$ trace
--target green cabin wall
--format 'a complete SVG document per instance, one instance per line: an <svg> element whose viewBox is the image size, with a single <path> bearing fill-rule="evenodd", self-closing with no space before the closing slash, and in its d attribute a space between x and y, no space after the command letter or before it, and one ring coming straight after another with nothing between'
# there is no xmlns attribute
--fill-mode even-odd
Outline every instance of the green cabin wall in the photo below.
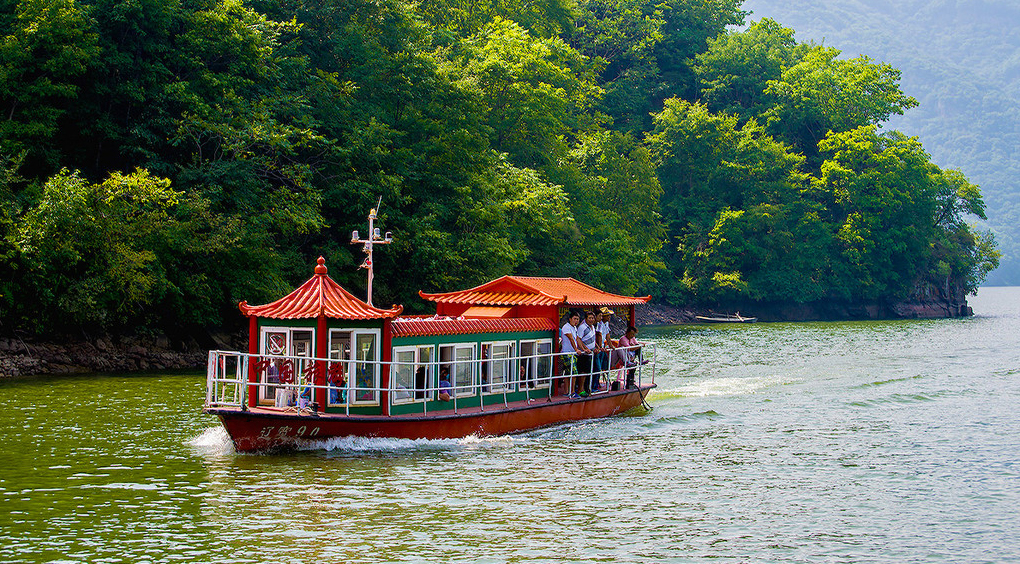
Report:
<svg viewBox="0 0 1020 564"><path fill-rule="evenodd" d="M515 350L518 354L520 341L547 339L555 339L555 333L550 331L530 331L528 332L500 333L483 333L405 337L393 337L392 348L411 346L432 346L460 344L474 344L479 351L482 343L505 341L515 342ZM395 404L390 407L390 413L395 415L400 414L425 413L427 408L428 413L439 411L450 411L454 409L454 401L427 400L402 404ZM457 399L457 408L478 407L483 400L486 406L504 404L504 394L500 392ZM506 392L506 402L520 401L530 398L548 398L549 388L536 390Z"/></svg>
<svg viewBox="0 0 1020 564"><path fill-rule="evenodd" d="M383 355L383 343L379 343L381 360L392 358L392 348L411 346L434 346L460 344L474 344L479 351L482 343L505 341L515 342L515 351L519 352L520 341L524 340L555 339L555 333L550 331L530 331L513 333L485 333L405 337L392 337L390 345L390 349ZM317 319L274 319L258 318L255 339L262 346L260 339L262 329L267 327L295 329L306 329L317 332ZM453 410L453 402L445 402L437 400L430 400L426 402L414 402L403 404L394 404L390 406L390 413L394 415L427 412ZM327 329L376 329L382 331L384 324L379 320L356 321L349 320L327 319ZM504 393L492 393L457 399L457 408L477 407L483 400L485 405L502 405L504 401ZM349 407L325 407L326 413L346 413L362 415L380 415L384 413L384 407L381 403L376 405L353 405ZM544 398L548 396L548 389L509 392L505 393L505 401L510 402L533 398Z"/></svg>

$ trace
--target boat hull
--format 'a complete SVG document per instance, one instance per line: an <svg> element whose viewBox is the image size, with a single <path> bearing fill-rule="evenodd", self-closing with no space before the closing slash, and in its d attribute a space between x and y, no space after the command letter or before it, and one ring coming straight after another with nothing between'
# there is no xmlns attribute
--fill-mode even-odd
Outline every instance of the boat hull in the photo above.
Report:
<svg viewBox="0 0 1020 564"><path fill-rule="evenodd" d="M639 405L654 385L647 385L640 388L599 394L586 398L537 399L520 405L502 406L487 406L484 411L475 408L454 413L449 410L427 415L377 416L349 416L341 414L314 415L275 412L261 409L243 410L236 408L207 408L206 412L218 416L239 452L278 450L304 446L315 441L347 436L413 439L446 439L473 436L493 436L517 433L566 422L607 417L623 413Z"/></svg>

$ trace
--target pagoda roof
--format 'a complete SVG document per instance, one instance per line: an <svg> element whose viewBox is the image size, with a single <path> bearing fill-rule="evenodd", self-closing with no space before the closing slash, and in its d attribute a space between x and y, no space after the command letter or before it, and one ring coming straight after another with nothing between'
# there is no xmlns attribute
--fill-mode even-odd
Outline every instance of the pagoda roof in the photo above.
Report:
<svg viewBox="0 0 1020 564"><path fill-rule="evenodd" d="M619 306L634 305L648 302L652 297L629 297L606 292L572 278L530 277L508 275L473 288L456 292L440 293L418 293L424 299L438 303L495 306L533 305L540 306L552 305L567 306Z"/></svg>
<svg viewBox="0 0 1020 564"><path fill-rule="evenodd" d="M398 304L389 309L376 308L355 297L328 276L324 258L320 256L315 267L315 275L285 297L264 305L249 306L246 301L239 302L239 308L244 315L258 317L280 319L296 319L317 318L321 316L332 318L353 320L392 319L399 315L404 308Z"/></svg>

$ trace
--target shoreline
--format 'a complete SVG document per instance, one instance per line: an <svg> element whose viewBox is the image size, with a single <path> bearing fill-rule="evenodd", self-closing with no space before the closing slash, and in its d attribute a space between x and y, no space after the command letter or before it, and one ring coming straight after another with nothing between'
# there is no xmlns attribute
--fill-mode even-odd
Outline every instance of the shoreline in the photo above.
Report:
<svg viewBox="0 0 1020 564"><path fill-rule="evenodd" d="M92 373L119 373L189 369L204 370L209 348L240 350L246 343L243 334L229 335L220 333L208 335L203 344L193 340L172 343L165 337L102 337L91 341L53 342L29 340L16 337L0 337L0 379L45 375ZM902 319L932 319L972 316L973 312L965 300L961 303L933 300L926 302L913 302L846 304L832 302L808 304L744 304L727 309L677 307L664 304L648 304L635 307L639 326L698 324L696 316L739 311L744 315L758 317L760 322L781 321L785 322Z"/></svg>
<svg viewBox="0 0 1020 564"><path fill-rule="evenodd" d="M738 312L747 317L755 317L762 322L856 321L861 320L940 319L973 316L973 311L965 299L951 301L934 299L922 301L889 302L885 301L851 302L769 303L742 303L718 308L696 307L681 307L651 303L636 307L637 326L676 325L700 323L695 316L708 316Z"/></svg>

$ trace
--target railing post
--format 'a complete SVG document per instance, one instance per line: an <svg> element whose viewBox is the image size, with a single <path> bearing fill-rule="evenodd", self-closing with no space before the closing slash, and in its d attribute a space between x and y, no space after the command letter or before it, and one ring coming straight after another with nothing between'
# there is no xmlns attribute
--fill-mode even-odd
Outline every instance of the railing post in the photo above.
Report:
<svg viewBox="0 0 1020 564"><path fill-rule="evenodd" d="M248 373L248 369L250 361L250 357L248 355L244 355L239 358L238 366L243 368L239 373L237 379L236 388L238 391L239 401L242 411L248 411L247 400L248 386L246 385L245 380Z"/></svg>

